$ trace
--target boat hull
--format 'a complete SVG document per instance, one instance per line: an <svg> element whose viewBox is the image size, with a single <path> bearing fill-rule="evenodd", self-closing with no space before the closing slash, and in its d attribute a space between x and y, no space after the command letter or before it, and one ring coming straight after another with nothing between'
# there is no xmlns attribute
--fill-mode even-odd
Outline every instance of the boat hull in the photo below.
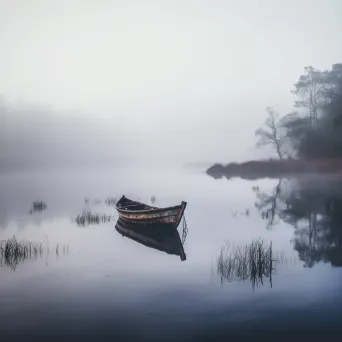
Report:
<svg viewBox="0 0 342 342"><path fill-rule="evenodd" d="M172 225L176 227L178 226L184 213L186 202L182 202L182 204L178 206L171 207L165 208L161 208L151 207L143 204L137 204L129 205L129 200L123 197L124 199L119 201L117 206L117 210L119 214L120 219L133 223L142 224L163 223ZM137 208L141 205L144 208L141 210L133 210L129 208L136 206ZM120 207L120 202L121 201L122 205ZM140 203L138 202L132 202L133 203Z"/></svg>
<svg viewBox="0 0 342 342"><path fill-rule="evenodd" d="M180 214L180 209L182 208L176 208L178 209L164 210L166 211L157 212L141 213L137 213L119 212L119 215L122 219L136 222L137 223L166 223L175 224L177 221Z"/></svg>

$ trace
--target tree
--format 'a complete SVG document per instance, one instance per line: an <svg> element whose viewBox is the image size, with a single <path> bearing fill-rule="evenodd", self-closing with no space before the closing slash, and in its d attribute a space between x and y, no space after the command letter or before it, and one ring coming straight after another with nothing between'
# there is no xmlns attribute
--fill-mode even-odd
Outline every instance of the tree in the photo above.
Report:
<svg viewBox="0 0 342 342"><path fill-rule="evenodd" d="M339 157L342 156L342 64L334 64L330 70L322 71L317 70L312 67L306 67L304 74L300 76L299 80L295 85L293 92L300 99L295 102L295 106L299 110L287 115L281 120L284 131L285 130L287 139L296 155L300 158L310 159Z"/></svg>
<svg viewBox="0 0 342 342"><path fill-rule="evenodd" d="M315 69L311 66L304 67L305 73L301 75L298 81L294 86L295 87L292 92L300 98L295 101L295 107L307 109L307 113L310 119L310 124L311 128L317 128L319 114L318 116L318 110L322 107L324 99L323 95L325 87L325 73Z"/></svg>
<svg viewBox="0 0 342 342"><path fill-rule="evenodd" d="M261 146L270 145L275 149L280 159L283 160L284 156L284 150L285 136L282 132L282 125L280 124L279 115L272 107L267 107L266 110L268 116L265 121L264 127L258 129L254 134L259 137L257 144L257 146Z"/></svg>

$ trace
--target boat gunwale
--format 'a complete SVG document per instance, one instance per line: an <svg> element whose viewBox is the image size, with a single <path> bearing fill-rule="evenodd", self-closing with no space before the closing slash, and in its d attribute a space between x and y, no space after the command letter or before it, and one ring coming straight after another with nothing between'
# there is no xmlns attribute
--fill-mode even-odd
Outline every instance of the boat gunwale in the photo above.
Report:
<svg viewBox="0 0 342 342"><path fill-rule="evenodd" d="M177 211L182 208L182 205L177 205L177 206L161 208L155 208L151 207L151 209L139 210L127 210L122 208L116 207L116 208L119 212L126 213L142 213L142 214L146 213L151 213L167 211L172 210L177 210ZM175 212L172 216L176 214Z"/></svg>
<svg viewBox="0 0 342 342"><path fill-rule="evenodd" d="M135 213L144 214L160 212L166 211L177 210L184 208L182 204L180 205L169 207L157 208L159 207L153 207L141 202L131 200L123 196L122 196L120 200L116 203L116 209L117 209L119 213ZM126 206L122 206L122 208L118 207L122 198L124 198L134 203L137 203L137 205L144 205L150 208L151 209L136 210L122 209ZM174 213L170 215L167 216L173 216L178 213Z"/></svg>

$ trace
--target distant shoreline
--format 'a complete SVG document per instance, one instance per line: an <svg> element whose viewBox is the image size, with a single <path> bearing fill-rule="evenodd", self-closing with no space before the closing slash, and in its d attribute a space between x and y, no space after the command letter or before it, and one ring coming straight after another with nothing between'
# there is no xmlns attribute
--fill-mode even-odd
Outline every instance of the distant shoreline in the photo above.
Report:
<svg viewBox="0 0 342 342"><path fill-rule="evenodd" d="M262 178L290 178L295 175L302 174L342 174L342 158L338 158L334 159L304 160L293 159L277 160L269 159L271 160L254 160L241 163L230 163L225 165L223 164L217 163L213 165L206 170L206 173L216 179L219 179L224 177L229 178L257 179Z"/></svg>

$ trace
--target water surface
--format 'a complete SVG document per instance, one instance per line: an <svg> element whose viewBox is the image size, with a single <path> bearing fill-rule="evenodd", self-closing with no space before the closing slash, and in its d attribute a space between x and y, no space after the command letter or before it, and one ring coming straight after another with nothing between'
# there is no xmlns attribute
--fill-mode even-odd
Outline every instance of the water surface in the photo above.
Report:
<svg viewBox="0 0 342 342"><path fill-rule="evenodd" d="M319 340L324 336L334 340L342 328L342 209L342 181L335 177L303 177L291 180L215 180L194 169L159 170L118 168L102 170L78 170L47 172L26 172L0 175L0 240L6 240L16 234L16 239L42 242L45 250L40 254L12 265L2 258L0 270L0 328L1 340L20 340L25 336L36 340L54 338L114 340L113 338L147 341L174 340L185 341L265 338ZM183 200L188 202L186 213L187 232L184 244L186 260L145 246L119 234L114 228L117 218L115 210L106 200L123 195L149 203L153 195L157 206L177 205ZM245 246L258 239L271 246L277 260L272 275L254 283L249 279L225 279L217 269L217 260L224 246ZM76 218L84 212L90 212L106 219L83 225L77 224ZM42 210L32 210L33 201L43 201L47 206ZM183 237L183 221L178 229L179 235Z"/></svg>

